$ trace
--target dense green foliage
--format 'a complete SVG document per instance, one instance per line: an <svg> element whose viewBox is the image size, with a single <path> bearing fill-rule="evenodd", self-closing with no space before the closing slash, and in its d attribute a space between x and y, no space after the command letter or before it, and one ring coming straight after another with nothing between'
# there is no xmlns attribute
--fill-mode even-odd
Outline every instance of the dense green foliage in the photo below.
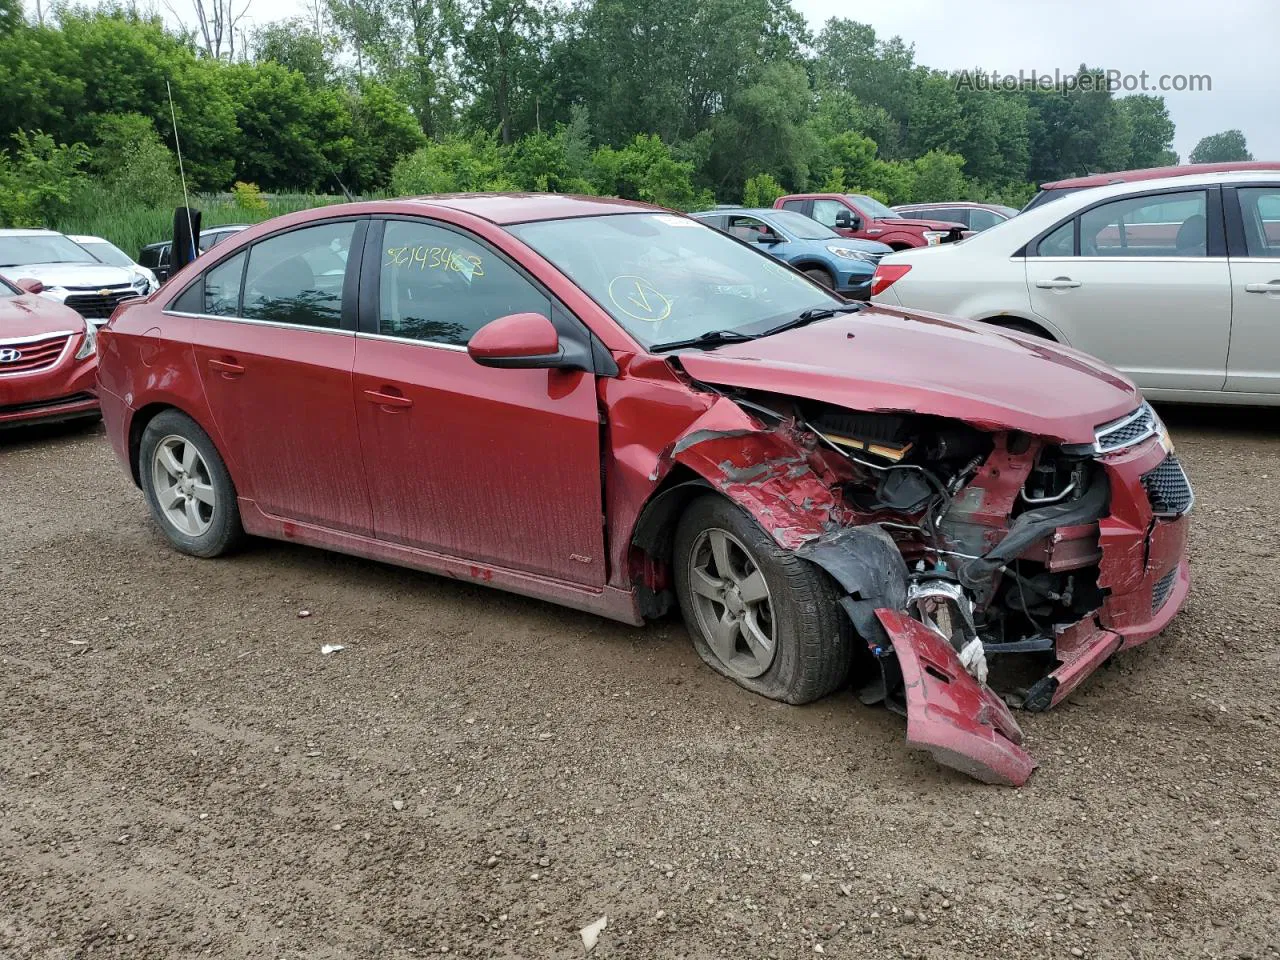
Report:
<svg viewBox="0 0 1280 960"><path fill-rule="evenodd" d="M1172 163L1173 127L1161 98L1078 90L979 91L955 76L916 63L913 47L849 19L830 19L816 35L787 0L327 0L313 17L265 25L233 62L208 56L194 41L129 8L61 8L41 26L22 18L17 0L0 0L0 207L2 222L63 222L73 207L165 208L181 195L168 90L172 91L186 181L194 191L222 191L244 182L269 193L293 189L347 195L508 189L601 192L691 209L718 201L768 202L782 190L857 190L890 202L965 199L1025 201L1039 181L1109 169Z"/></svg>
<svg viewBox="0 0 1280 960"><path fill-rule="evenodd" d="M1237 129L1233 129L1202 138L1193 150L1190 156L1191 163L1207 163L1237 161L1249 161L1254 158L1247 148L1247 144L1243 132Z"/></svg>

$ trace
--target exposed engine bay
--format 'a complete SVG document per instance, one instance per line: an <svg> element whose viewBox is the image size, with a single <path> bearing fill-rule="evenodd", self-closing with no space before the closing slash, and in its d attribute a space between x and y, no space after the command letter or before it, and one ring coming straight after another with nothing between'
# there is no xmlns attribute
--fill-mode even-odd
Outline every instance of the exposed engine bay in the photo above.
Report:
<svg viewBox="0 0 1280 960"><path fill-rule="evenodd" d="M1118 649L1158 631L1141 632L1164 600L1138 581L1154 563L1151 544L1164 545L1141 482L1127 483L1144 502L1121 504L1122 522L1113 517L1109 454L1096 444L1067 445L1013 430L988 429L946 418L903 412L854 412L825 404L756 392L715 390L761 423L777 449L751 466L738 462L739 450L759 460L761 444L744 445L744 431L697 435L695 439L722 474L714 484L761 519L778 541L827 571L847 594L840 601L876 665L864 675L863 701L885 703L908 714L908 742L931 750L939 760L989 782L1021 784L1036 764L1019 746L1022 735L1008 708L1043 710L1056 703ZM1140 436L1144 459L1164 457L1153 428ZM1110 523L1109 542L1124 556L1105 569L1103 523ZM1112 592L1128 591L1116 610L1106 610ZM1135 638L1126 635L1121 614L1136 624ZM1186 576L1181 565L1162 580Z"/></svg>

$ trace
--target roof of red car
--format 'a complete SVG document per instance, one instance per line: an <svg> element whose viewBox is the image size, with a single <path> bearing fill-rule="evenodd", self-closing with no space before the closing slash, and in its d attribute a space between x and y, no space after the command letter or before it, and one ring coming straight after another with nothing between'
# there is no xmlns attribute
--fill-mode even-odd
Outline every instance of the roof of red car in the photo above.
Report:
<svg viewBox="0 0 1280 960"><path fill-rule="evenodd" d="M648 204L614 198L532 193L477 193L472 194L434 195L407 199L411 202L432 206L444 207L483 218L500 225L537 221L644 211L658 211L663 208Z"/></svg>
<svg viewBox="0 0 1280 960"><path fill-rule="evenodd" d="M1043 183L1040 189L1049 190L1093 187L1116 183L1224 172L1245 172L1257 170L1280 170L1280 161L1234 161L1226 162L1158 167L1098 174Z"/></svg>

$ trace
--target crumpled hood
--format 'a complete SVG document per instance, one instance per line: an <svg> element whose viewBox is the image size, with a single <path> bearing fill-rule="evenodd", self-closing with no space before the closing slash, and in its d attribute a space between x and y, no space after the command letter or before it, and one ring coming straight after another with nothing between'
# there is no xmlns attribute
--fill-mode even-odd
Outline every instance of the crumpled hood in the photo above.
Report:
<svg viewBox="0 0 1280 960"><path fill-rule="evenodd" d="M1035 338L970 321L878 307L855 314L841 316L757 340L706 351L688 350L676 356L689 375L703 382L816 400L858 411L908 411L964 420L980 428L1020 430L1063 443L1092 443L1095 427L1133 411L1142 400L1133 383L1091 356Z"/></svg>
<svg viewBox="0 0 1280 960"><path fill-rule="evenodd" d="M38 280L47 286L101 288L133 284L134 272L120 267L94 263L45 263L13 266L4 268L5 275L14 280L29 278Z"/></svg>
<svg viewBox="0 0 1280 960"><path fill-rule="evenodd" d="M59 302L41 296L28 294L15 297L0 297L0 341L18 338L32 337L61 332L83 332L86 324L79 314Z"/></svg>

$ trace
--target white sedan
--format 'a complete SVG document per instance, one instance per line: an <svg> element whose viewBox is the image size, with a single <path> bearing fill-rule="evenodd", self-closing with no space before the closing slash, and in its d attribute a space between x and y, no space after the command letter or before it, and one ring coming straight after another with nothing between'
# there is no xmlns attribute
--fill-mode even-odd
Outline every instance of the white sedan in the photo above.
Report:
<svg viewBox="0 0 1280 960"><path fill-rule="evenodd" d="M872 300L887 306L899 305L988 322L1065 343L1105 360L1135 381L1146 395L1156 400L1280 405L1280 173L1255 172L1190 176L1112 185L1071 193L958 243L903 251L884 257L872 283Z"/></svg>

